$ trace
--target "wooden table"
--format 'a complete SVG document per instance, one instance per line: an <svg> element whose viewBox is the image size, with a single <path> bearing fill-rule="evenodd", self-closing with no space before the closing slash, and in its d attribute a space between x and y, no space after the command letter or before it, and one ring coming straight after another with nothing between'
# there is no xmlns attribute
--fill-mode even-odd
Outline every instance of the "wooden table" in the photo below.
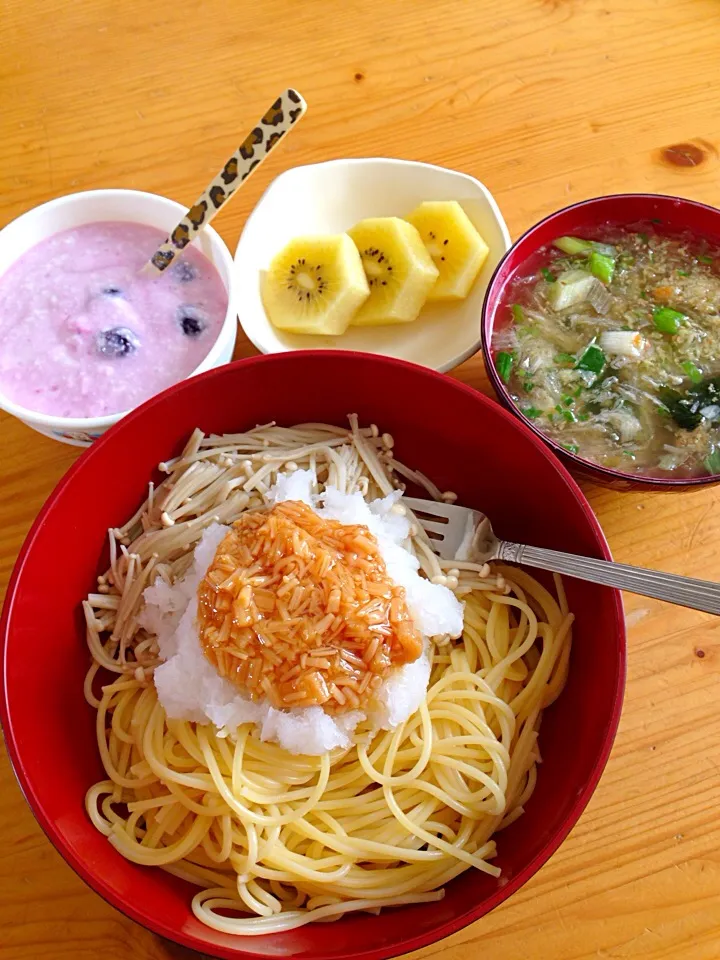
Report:
<svg viewBox="0 0 720 960"><path fill-rule="evenodd" d="M288 166L334 157L384 155L438 162L479 176L495 194L514 235L558 206L601 193L625 190L671 192L711 203L720 201L718 4L712 0L393 0L228 3L212 0L182 2L5 0L0 25L0 224L34 205L65 192L104 186L138 187L191 202L271 96L291 83L303 91L311 110L299 128L215 222L232 249L247 215L270 180ZM557 854L519 893L488 917L422 954L464 960L481 954L493 960L578 960L621 958L716 960L720 955L720 697L720 623L712 617L628 596L629 674L624 716L608 769L583 818ZM0 952L5 960L153 960L190 957L122 917L82 884L45 839L22 798L3 753L0 764ZM617 559L719 579L720 488L679 495L617 493L585 484ZM20 545L40 505L78 453L0 415L0 585L4 588ZM457 370L460 379L488 390L479 356ZM253 352L240 336L238 355Z"/></svg>

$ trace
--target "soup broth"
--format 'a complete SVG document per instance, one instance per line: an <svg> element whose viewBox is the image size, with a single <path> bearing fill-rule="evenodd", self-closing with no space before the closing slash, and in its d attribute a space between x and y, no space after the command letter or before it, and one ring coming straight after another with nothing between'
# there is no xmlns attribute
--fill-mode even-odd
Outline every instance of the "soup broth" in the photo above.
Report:
<svg viewBox="0 0 720 960"><path fill-rule="evenodd" d="M493 336L493 361L515 404L541 431L571 452L600 465L631 474L682 478L720 474L720 246L688 234L664 236L661 225L653 222L623 228L608 225L589 237L559 237L509 283Z"/></svg>

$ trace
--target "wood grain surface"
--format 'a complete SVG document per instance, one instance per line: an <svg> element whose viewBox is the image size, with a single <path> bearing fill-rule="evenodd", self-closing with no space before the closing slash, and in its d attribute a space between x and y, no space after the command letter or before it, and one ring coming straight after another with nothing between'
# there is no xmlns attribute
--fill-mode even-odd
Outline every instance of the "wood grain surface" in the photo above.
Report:
<svg viewBox="0 0 720 960"><path fill-rule="evenodd" d="M37 203L74 190L112 186L141 188L191 202L271 96L292 83L311 105L306 120L214 222L233 250L248 212L272 178L290 165L335 157L383 155L437 162L476 175L493 191L515 236L542 216L569 202L612 191L652 190L720 203L720 5L714 0L341 0L149 3L145 0L3 0L0 9L0 225ZM629 675L624 715L607 772L580 823L552 860L506 904L454 937L421 953L453 960L604 960L610 958L717 960L720 955L720 620L628 595ZM87 888L62 861L34 822L3 754L0 758L0 952L4 960L161 960L191 956L126 920ZM720 487L683 495L619 493L584 485L618 560L719 579ZM4 589L20 544L42 502L78 453L0 415L0 586ZM473 358L455 372L461 379L487 391L481 358ZM252 352L241 335L237 355Z"/></svg>

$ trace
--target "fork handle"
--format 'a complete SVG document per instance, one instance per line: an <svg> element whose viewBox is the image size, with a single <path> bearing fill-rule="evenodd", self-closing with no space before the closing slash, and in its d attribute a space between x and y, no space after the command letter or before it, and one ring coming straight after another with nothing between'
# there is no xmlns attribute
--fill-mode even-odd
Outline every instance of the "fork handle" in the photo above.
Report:
<svg viewBox="0 0 720 960"><path fill-rule="evenodd" d="M628 591L637 594L715 614L720 616L720 584L615 562L595 559L558 551L500 541L498 559L513 563L523 564L533 567Z"/></svg>

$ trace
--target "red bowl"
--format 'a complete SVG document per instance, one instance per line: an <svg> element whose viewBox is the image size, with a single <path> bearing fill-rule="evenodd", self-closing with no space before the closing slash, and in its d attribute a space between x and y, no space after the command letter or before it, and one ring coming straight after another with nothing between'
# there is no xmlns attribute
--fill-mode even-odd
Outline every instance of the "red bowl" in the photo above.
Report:
<svg viewBox="0 0 720 960"><path fill-rule="evenodd" d="M500 402L534 432L569 466L579 475L617 489L631 489L648 488L674 490L691 488L720 481L720 476L668 479L627 473L599 465L569 452L558 443L541 432L535 423L523 415L513 402L495 367L492 340L494 330L509 326L512 321L505 300L506 288L518 274L522 275L528 263L540 249L562 235L584 234L605 224L630 225L643 221L659 220L657 231L672 234L688 231L720 244L720 210L700 203L676 197L650 194L618 194L591 199L564 208L551 214L528 230L511 248L499 264L490 282L483 305L481 336L486 371Z"/></svg>
<svg viewBox="0 0 720 960"><path fill-rule="evenodd" d="M205 928L190 912L191 887L161 871L126 862L92 826L84 810L86 788L103 777L94 734L95 713L83 700L83 679L88 663L80 603L106 565L106 531L134 513L159 462L178 453L193 427L220 433L244 429L274 419L285 425L309 420L344 424L348 411L393 433L400 458L430 475L442 489L455 489L461 503L486 510L503 537L609 559L605 538L584 496L567 472L528 428L476 391L432 371L400 361L353 353L308 351L257 357L220 368L176 385L131 413L88 450L62 480L42 510L21 551L8 590L0 628L3 667L0 710L9 753L22 789L41 826L66 860L89 885L123 913L161 935L200 952L222 958L291 956L297 960L389 957L427 945L458 930L504 901L532 876L562 842L588 803L609 755L619 719L625 674L625 628L619 593L569 578L567 596L578 621L567 688L546 714L541 730L542 768L526 813L499 837L500 881L471 870L452 882L443 901L386 911L379 916L358 915L267 937L237 938Z"/></svg>

